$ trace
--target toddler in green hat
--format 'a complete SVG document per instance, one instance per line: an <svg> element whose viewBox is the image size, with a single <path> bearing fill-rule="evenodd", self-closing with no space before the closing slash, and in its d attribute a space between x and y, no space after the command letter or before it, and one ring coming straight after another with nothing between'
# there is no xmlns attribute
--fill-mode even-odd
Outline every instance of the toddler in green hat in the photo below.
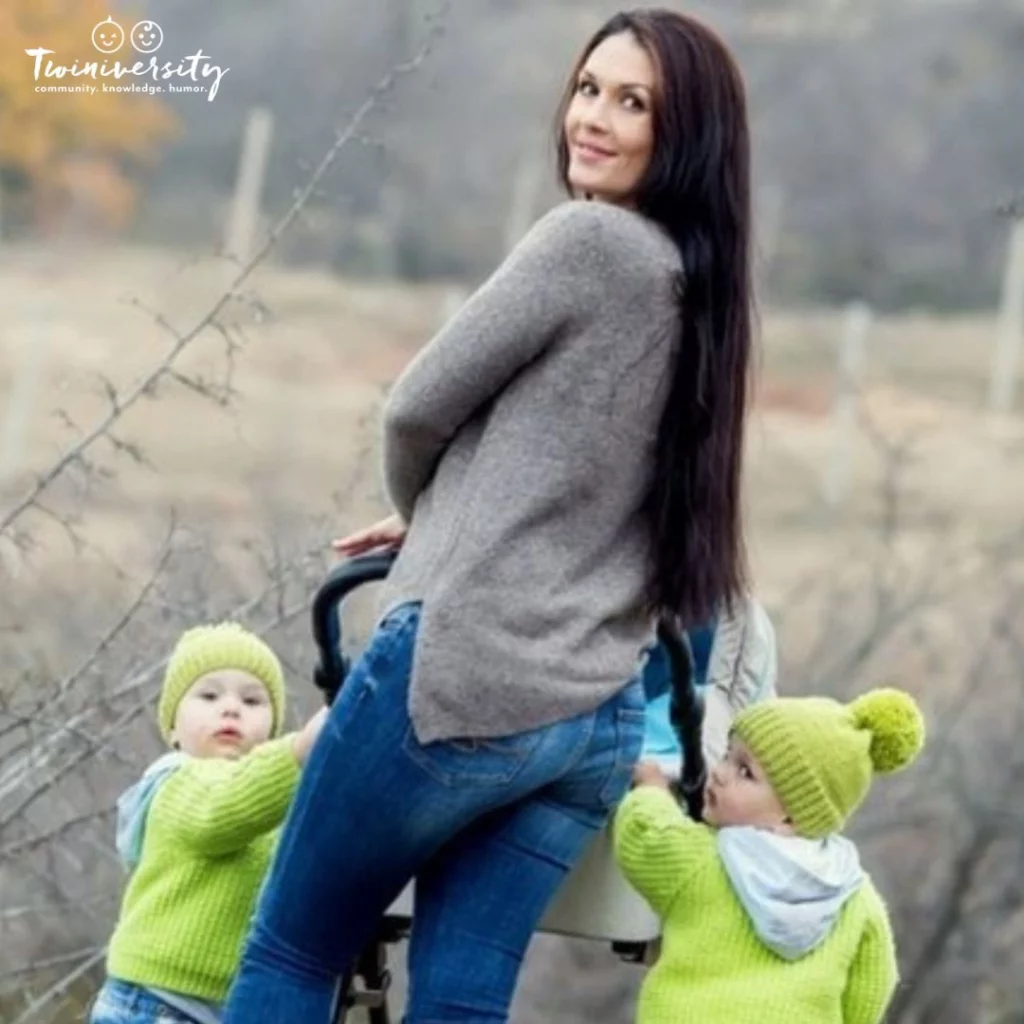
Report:
<svg viewBox="0 0 1024 1024"><path fill-rule="evenodd" d="M874 775L895 773L915 760L924 745L925 726L918 706L908 694L894 689L875 689L846 704L824 698L777 698L745 709L734 720L727 756L712 770L705 792L703 823L691 821L676 803L658 766L646 761L636 766L635 787L618 809L614 826L615 854L629 882L648 900L663 922L662 954L646 978L640 994L637 1024L880 1024L898 981L894 942L885 905L842 829L867 795Z"/></svg>
<svg viewBox="0 0 1024 1024"><path fill-rule="evenodd" d="M218 1024L221 1006L238 965L251 914L303 764L323 724L326 709L314 715L301 731L281 736L287 695L280 660L263 640L236 623L226 622L189 629L178 641L166 668L157 714L161 733L172 751L156 761L118 801L117 849L131 873L107 956L107 978L92 1006L90 1024Z"/></svg>

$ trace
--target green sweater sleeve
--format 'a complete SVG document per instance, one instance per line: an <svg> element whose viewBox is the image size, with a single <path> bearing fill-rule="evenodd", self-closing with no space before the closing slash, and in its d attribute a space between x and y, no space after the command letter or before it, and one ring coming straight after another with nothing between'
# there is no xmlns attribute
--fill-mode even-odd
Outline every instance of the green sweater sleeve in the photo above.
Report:
<svg viewBox="0 0 1024 1024"><path fill-rule="evenodd" d="M293 736L289 735L259 745L239 760L192 758L165 782L154 799L150 815L167 833L202 855L216 857L238 850L280 825L285 816L299 778L300 768L293 752Z"/></svg>
<svg viewBox="0 0 1024 1024"><path fill-rule="evenodd" d="M497 395L518 372L538 357L559 335L561 329L600 308L600 289L610 287L609 274L620 267L608 259L600 204L570 200L542 217L493 275L472 296L408 365L391 389L384 412L383 443L384 474L389 496L404 521L409 522L417 498L428 482L439 458L460 427Z"/></svg>
<svg viewBox="0 0 1024 1024"><path fill-rule="evenodd" d="M616 859L628 880L662 918L694 870L714 855L714 837L709 827L693 821L686 815L668 791L656 786L640 786L632 791L621 804L615 818L613 834Z"/></svg>
<svg viewBox="0 0 1024 1024"><path fill-rule="evenodd" d="M881 1024L898 982L898 970L895 945L886 911L879 896L872 894L872 900L877 903L877 908L871 915L850 969L843 997L843 1024Z"/></svg>

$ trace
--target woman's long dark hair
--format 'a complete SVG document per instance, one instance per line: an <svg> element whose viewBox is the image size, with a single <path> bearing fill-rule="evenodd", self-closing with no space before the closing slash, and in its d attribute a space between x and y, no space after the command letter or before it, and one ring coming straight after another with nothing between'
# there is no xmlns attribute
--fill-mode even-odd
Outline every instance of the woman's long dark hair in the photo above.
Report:
<svg viewBox="0 0 1024 1024"><path fill-rule="evenodd" d="M653 156L634 199L638 210L662 225L678 245L684 269L679 288L681 330L673 360L670 390L658 431L654 480L644 506L653 541L646 598L651 612L677 617L685 625L704 624L729 607L746 587L747 573L741 509L741 472L752 341L753 301L751 281L750 145L743 78L727 47L710 29L690 17L668 10L647 9L615 14L590 40L579 59L560 109L557 125L558 170L564 187L572 194L564 119L580 70L592 51L606 38L628 31L650 55L656 71Z"/></svg>

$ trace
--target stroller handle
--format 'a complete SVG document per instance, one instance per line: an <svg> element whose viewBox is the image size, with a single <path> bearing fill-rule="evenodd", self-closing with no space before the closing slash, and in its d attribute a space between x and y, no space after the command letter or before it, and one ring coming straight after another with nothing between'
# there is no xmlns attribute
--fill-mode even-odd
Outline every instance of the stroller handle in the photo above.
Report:
<svg viewBox="0 0 1024 1024"><path fill-rule="evenodd" d="M670 720L684 753L679 785L680 794L685 802L690 816L696 821L701 821L703 807L703 795L706 778L706 765L702 744L702 730L704 714L704 701L694 682L695 668L690 641L674 621L664 616L658 623L658 638L666 649L669 658L671 683Z"/></svg>
<svg viewBox="0 0 1024 1024"><path fill-rule="evenodd" d="M397 548L355 557L340 564L331 571L315 595L312 604L312 631L318 654L318 664L314 670L314 683L323 692L327 705L331 704L343 684L350 666L342 650L342 638L339 607L343 599L353 590L366 583L383 580L388 574L397 554Z"/></svg>
<svg viewBox="0 0 1024 1024"><path fill-rule="evenodd" d="M351 664L343 653L339 606L346 596L361 585L386 578L397 556L397 548L353 557L333 569L315 594L312 605L312 631L318 654L318 663L314 670L314 683L323 692L327 705L331 704L344 683ZM694 684L693 658L687 637L674 622L664 617L658 624L658 637L668 652L672 682L671 721L685 753L680 782L681 794L691 817L700 821L706 770L701 741L704 708L702 698Z"/></svg>

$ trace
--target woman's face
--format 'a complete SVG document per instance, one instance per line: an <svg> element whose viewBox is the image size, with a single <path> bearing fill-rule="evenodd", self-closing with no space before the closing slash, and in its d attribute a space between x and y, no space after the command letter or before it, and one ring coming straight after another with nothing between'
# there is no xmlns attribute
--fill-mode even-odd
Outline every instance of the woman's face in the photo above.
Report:
<svg viewBox="0 0 1024 1024"><path fill-rule="evenodd" d="M653 105L656 85L655 68L647 52L630 33L624 32L605 39L590 53L579 73L565 118L564 127L569 156L568 171L569 183L575 195L589 194L598 199L623 205L631 205L638 186L650 162L654 145Z"/></svg>

